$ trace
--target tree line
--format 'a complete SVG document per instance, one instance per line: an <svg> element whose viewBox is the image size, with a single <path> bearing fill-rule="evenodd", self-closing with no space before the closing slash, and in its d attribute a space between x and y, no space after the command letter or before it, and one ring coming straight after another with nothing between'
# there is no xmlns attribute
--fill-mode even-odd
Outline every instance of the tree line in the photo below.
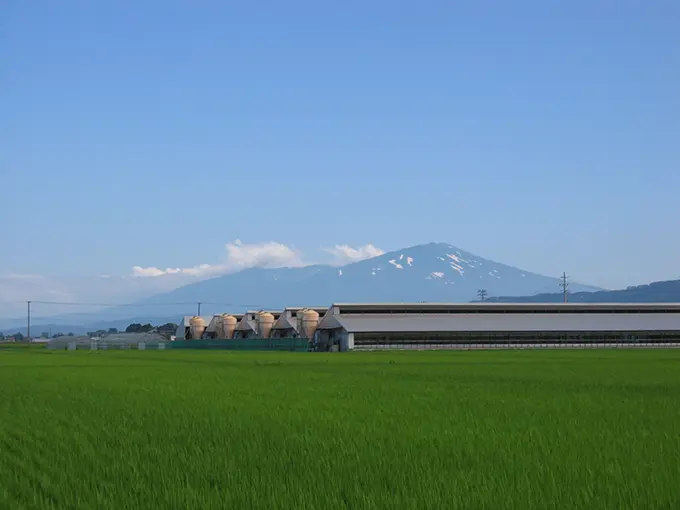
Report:
<svg viewBox="0 0 680 510"><path fill-rule="evenodd" d="M126 327L124 331L120 331L116 328L101 329L87 332L87 336L92 337L102 337L108 335L122 333L147 333L152 331L156 331L167 338L175 334L178 325L174 323L167 323L156 327L149 323L145 324L137 323L132 323ZM20 332L12 334L6 335L0 332L0 342L12 338L16 341L23 341L27 337ZM64 336L75 336L73 332L65 333L59 333L51 335L49 332L41 332L39 338L43 339L56 338Z"/></svg>

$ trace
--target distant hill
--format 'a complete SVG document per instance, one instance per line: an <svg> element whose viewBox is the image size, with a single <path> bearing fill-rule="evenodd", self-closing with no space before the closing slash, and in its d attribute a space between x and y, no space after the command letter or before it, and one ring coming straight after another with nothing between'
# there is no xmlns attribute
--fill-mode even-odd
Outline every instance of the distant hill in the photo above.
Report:
<svg viewBox="0 0 680 510"><path fill-rule="evenodd" d="M76 335L84 335L87 331L107 330L110 328L115 328L122 331L129 325L133 323L150 323L154 325L160 325L172 322L177 322L178 317L174 315L166 317L133 317L108 321L104 320L94 320L90 319L80 323L74 321L73 323L50 322L40 318L36 319L31 326L31 333L33 337L38 337L44 332L50 334L66 334L70 332ZM0 334L9 335L19 332L23 335L27 335L27 327L25 319L21 325L16 325L12 327L11 324L0 329Z"/></svg>
<svg viewBox="0 0 680 510"><path fill-rule="evenodd" d="M569 293L568 302L596 303L601 302L611 303L632 302L657 302L661 303L670 302L680 302L680 280L655 282L650 284L631 287L621 290ZM544 303L563 302L563 293L543 293L531 296L497 297L488 298L488 302L539 302Z"/></svg>
<svg viewBox="0 0 680 510"><path fill-rule="evenodd" d="M253 268L195 283L139 301L137 306L115 307L95 312L66 315L37 320L31 330L38 333L51 325L54 331L68 328L74 332L124 326L132 322L153 323L176 322L180 316L196 314L199 301L203 315L224 312L241 312L247 309L270 308L282 308L286 306L323 306L342 301L383 301L468 302L476 299L478 289L485 289L488 296L511 295L530 295L559 289L559 279L541 275L486 259L445 243L430 243L399 250L369 259L339 267L324 265L277 269ZM18 319L1 325L2 329L11 328L25 330L25 319ZM596 287L572 283L572 290L595 291ZM77 330L75 325L85 326Z"/></svg>
<svg viewBox="0 0 680 510"><path fill-rule="evenodd" d="M175 302L212 302L257 307L276 308L299 305L327 305L335 301L394 301L467 302L475 299L479 289L486 289L489 295L529 295L552 289L558 289L559 279L540 275L483 258L445 243L429 243L396 251L341 267L334 267L321 265L298 268L270 269L251 269L185 286L139 302L145 306ZM595 287L573 283L574 290L600 290Z"/></svg>

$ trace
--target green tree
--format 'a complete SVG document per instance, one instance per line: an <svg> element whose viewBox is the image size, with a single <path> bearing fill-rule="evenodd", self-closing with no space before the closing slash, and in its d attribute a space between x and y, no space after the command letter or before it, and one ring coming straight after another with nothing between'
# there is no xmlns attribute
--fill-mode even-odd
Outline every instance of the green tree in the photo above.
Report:
<svg viewBox="0 0 680 510"><path fill-rule="evenodd" d="M152 327L154 326L149 323L143 325L139 323L132 323L126 328L125 332L128 333L143 333L148 332L155 328Z"/></svg>
<svg viewBox="0 0 680 510"><path fill-rule="evenodd" d="M135 333L139 332L140 328L141 328L141 324L137 323L133 323L129 325L128 325L125 331L127 333Z"/></svg>
<svg viewBox="0 0 680 510"><path fill-rule="evenodd" d="M173 323L167 323L162 325L157 328L158 332L158 333L167 338L170 338L170 336L174 335L177 329L177 324Z"/></svg>

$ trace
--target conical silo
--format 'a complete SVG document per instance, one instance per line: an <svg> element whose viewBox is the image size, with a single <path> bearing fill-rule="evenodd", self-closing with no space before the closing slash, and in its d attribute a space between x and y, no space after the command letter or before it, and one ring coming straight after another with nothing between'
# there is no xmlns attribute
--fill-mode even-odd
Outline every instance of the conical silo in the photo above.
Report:
<svg viewBox="0 0 680 510"><path fill-rule="evenodd" d="M304 338L312 338L317 327L319 322L319 313L314 310L310 309L304 309L298 313L299 320L299 324L298 331L300 336Z"/></svg>
<svg viewBox="0 0 680 510"><path fill-rule="evenodd" d="M224 337L222 338L228 339L232 339L233 335L238 323L238 319L234 316L227 314L223 314L223 321Z"/></svg>
<svg viewBox="0 0 680 510"><path fill-rule="evenodd" d="M192 339L196 340L200 339L206 328L205 322L203 318L199 316L194 316L190 321L190 330Z"/></svg>
<svg viewBox="0 0 680 510"><path fill-rule="evenodd" d="M258 335L262 338L269 338L273 325L275 321L273 314L266 312L259 312L257 315L257 323Z"/></svg>

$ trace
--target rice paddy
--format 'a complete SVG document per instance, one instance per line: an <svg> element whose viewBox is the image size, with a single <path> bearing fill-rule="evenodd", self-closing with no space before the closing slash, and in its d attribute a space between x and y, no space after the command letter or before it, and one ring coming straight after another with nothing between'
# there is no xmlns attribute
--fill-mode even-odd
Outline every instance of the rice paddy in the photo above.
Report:
<svg viewBox="0 0 680 510"><path fill-rule="evenodd" d="M210 508L307 509L677 509L680 502L680 350L596 351L398 352L332 354L193 351L138 351L72 352L37 349L0 349L0 508L15 509L206 509Z"/></svg>

